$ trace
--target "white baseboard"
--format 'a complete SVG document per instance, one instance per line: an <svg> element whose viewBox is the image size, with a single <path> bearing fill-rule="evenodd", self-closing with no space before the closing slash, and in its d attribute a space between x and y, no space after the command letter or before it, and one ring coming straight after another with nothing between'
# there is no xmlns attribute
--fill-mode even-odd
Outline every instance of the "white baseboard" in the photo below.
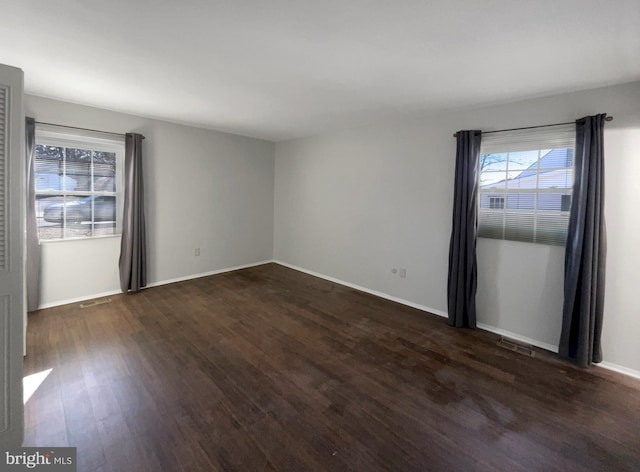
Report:
<svg viewBox="0 0 640 472"><path fill-rule="evenodd" d="M367 293L430 313L447 318L448 314L444 311L432 308L381 292L369 289L365 287L354 284L323 274L277 260L273 260L272 262L297 271L304 273ZM559 348L553 345L520 335L506 330L482 323L477 323L478 328L538 347L557 354ZM623 366L607 362L603 362L595 365L603 368L636 378L640 379L640 372Z"/></svg>
<svg viewBox="0 0 640 472"><path fill-rule="evenodd" d="M38 306L38 310L53 307L81 302L94 299L106 297L122 293L120 290L113 290L109 291L68 299L62 300L41 304Z"/></svg>
<svg viewBox="0 0 640 472"><path fill-rule="evenodd" d="M262 265L273 262L275 262L271 260L257 262L201 273L189 275L181 277L148 283L145 288L149 288L177 282L199 278L218 274L252 267ZM68 304L72 304L85 301L114 295L121 294L121 290L114 290L98 293L42 304L38 305L38 309L44 309Z"/></svg>
<svg viewBox="0 0 640 472"><path fill-rule="evenodd" d="M482 323L477 323L477 327L484 330L518 341L538 347L554 353L558 353L558 347L553 345L520 335L506 330Z"/></svg>
<svg viewBox="0 0 640 472"><path fill-rule="evenodd" d="M233 271L262 265L273 262L275 261L271 260L265 260L263 261L257 262L226 268L190 275L154 282L149 283L146 288L150 288L163 285L199 278Z"/></svg>
<svg viewBox="0 0 640 472"><path fill-rule="evenodd" d="M640 380L640 371L632 369L612 363L603 361L595 366L601 367L605 369L617 372L625 375L633 377Z"/></svg>

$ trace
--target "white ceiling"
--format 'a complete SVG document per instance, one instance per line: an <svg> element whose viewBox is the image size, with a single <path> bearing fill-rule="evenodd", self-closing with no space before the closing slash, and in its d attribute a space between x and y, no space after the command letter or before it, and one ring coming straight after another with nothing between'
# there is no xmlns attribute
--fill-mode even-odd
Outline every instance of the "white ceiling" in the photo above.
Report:
<svg viewBox="0 0 640 472"><path fill-rule="evenodd" d="M26 93L277 141L437 110L475 106L640 80L640 0L230 0L226 1L204 0L1 0L0 62L21 67L25 72Z"/></svg>

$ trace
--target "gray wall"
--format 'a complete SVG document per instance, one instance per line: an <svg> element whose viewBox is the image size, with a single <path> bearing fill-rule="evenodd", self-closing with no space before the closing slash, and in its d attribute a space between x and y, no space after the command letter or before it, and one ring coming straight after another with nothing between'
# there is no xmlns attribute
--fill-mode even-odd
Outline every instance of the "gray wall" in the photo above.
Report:
<svg viewBox="0 0 640 472"><path fill-rule="evenodd" d="M161 282L272 259L321 274L445 314L447 262L455 149L454 130L473 128L489 130L570 120L603 111L616 117L606 127L606 212L609 234L609 257L603 341L606 363L640 374L640 320L634 294L640 275L640 222L635 216L640 205L640 83L624 85L473 110L445 113L275 144L275 175L273 143L34 97L26 96L26 113L43 121L121 132L134 131L147 135L145 143L151 282ZM478 302L480 323L496 332L503 332L553 350L559 338L562 297L563 248L483 239L478 241L479 277ZM43 304L52 304L117 291L118 237L95 240L43 243ZM406 279L392 273L390 268L407 268ZM194 257L193 248L201 247L201 256Z"/></svg>
<svg viewBox="0 0 640 472"><path fill-rule="evenodd" d="M606 126L606 212L609 234L609 257L603 343L606 362L640 373L640 321L635 294L640 274L640 221L636 216L640 203L640 82L466 111L454 111L276 144L274 256L276 260L410 302L443 315L446 311L446 285L454 171L455 141L451 134L458 129L491 130L567 121L605 111L616 118ZM486 327L555 350L560 336L562 301L563 247L481 239L478 244L479 274L478 304L479 321ZM392 268L407 268L406 279L390 272Z"/></svg>
<svg viewBox="0 0 640 472"><path fill-rule="evenodd" d="M138 117L26 95L25 113L41 121L118 132L139 132L146 136L144 144L144 164L149 256L149 279L151 283L176 279L272 259L273 231L274 144L270 142ZM120 241L119 237L100 239L42 243L43 257L41 304L45 306L76 299L88 298L119 290L117 266ZM201 256L194 256L195 247L200 247Z"/></svg>

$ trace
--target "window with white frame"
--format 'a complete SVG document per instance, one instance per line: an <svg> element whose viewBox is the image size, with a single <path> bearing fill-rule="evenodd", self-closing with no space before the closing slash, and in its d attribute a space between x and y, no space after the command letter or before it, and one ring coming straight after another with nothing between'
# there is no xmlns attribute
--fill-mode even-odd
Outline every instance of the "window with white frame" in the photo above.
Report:
<svg viewBox="0 0 640 472"><path fill-rule="evenodd" d="M60 127L38 125L36 129L36 143L34 167L37 228L39 240L56 240L86 238L115 235L120 233L122 197L122 173L124 149L124 138L113 137L100 133L76 131Z"/></svg>
<svg viewBox="0 0 640 472"><path fill-rule="evenodd" d="M574 173L573 168L575 140L575 125L506 132L483 134L481 143L479 195L479 237L511 240L563 246L566 240Z"/></svg>
<svg viewBox="0 0 640 472"><path fill-rule="evenodd" d="M489 208L492 209L502 209L504 208L504 204L505 198L504 196L490 196L489 199Z"/></svg>

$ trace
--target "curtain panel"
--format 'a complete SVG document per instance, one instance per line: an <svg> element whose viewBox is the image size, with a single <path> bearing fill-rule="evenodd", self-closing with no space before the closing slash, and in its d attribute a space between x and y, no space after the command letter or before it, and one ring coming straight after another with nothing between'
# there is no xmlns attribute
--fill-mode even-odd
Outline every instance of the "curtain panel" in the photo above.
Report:
<svg viewBox="0 0 640 472"><path fill-rule="evenodd" d="M604 125L606 114L592 115L576 121L575 175L565 257L563 320L559 351L560 356L573 360L580 366L585 366L602 361L601 338L603 318L606 260L606 228L604 214Z"/></svg>
<svg viewBox="0 0 640 472"><path fill-rule="evenodd" d="M147 282L147 261L146 232L144 208L144 190L142 160L142 135L133 133L127 133L125 141L125 158L124 177L125 181L121 249L119 263L120 283L122 292L138 291L145 287Z"/></svg>
<svg viewBox="0 0 640 472"><path fill-rule="evenodd" d="M476 328L476 305L477 271L476 248L478 211L477 206L479 162L481 135L481 131L473 130L471 131L458 131L457 136L457 145L454 190L453 218L449 252L449 266L447 292L448 300L448 322L450 326Z"/></svg>

